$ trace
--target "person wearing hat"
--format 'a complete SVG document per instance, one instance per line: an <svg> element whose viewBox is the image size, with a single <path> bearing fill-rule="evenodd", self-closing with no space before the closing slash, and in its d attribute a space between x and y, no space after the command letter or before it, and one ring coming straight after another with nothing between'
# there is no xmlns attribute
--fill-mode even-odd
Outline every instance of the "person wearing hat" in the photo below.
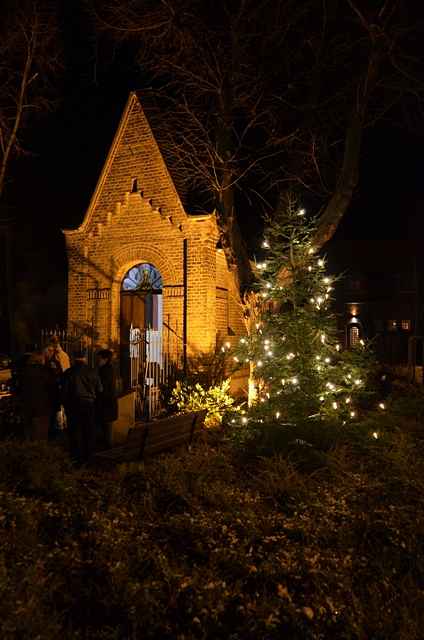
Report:
<svg viewBox="0 0 424 640"><path fill-rule="evenodd" d="M103 391L100 379L96 371L88 366L86 356L82 351L74 355L74 364L64 372L62 382L62 400L66 413L71 457L78 463L84 463L88 461L95 451L96 430L95 421L96 400Z"/></svg>

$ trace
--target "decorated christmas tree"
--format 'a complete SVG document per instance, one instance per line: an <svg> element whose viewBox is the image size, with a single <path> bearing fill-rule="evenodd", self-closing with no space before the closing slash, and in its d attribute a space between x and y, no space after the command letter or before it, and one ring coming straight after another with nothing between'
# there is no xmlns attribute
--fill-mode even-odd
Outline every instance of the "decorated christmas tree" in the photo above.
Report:
<svg viewBox="0 0 424 640"><path fill-rule="evenodd" d="M362 339L355 351L343 351L338 334L336 317L331 308L335 279L327 274L325 258L316 254L313 243L316 221L307 218L304 210L297 207L293 199L268 224L263 245L265 259L257 264L259 281L256 299L260 301L260 312L249 336L241 339L236 359L250 364L254 390L254 396L250 409L242 422L254 424L275 422L295 426L306 421L320 422L325 418L343 423L357 418L357 400L366 390L366 381L372 357Z"/></svg>

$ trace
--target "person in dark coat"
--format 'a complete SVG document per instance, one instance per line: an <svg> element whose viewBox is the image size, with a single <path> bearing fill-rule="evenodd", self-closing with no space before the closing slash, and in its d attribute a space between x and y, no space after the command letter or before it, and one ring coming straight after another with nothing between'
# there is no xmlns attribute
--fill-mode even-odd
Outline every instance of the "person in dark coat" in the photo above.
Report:
<svg viewBox="0 0 424 640"><path fill-rule="evenodd" d="M97 418L100 432L104 446L108 447L111 446L112 430L112 424L118 417L118 404L116 394L116 376L112 362L113 352L108 349L101 349L97 355L98 371L103 390L98 396L97 405Z"/></svg>
<svg viewBox="0 0 424 640"><path fill-rule="evenodd" d="M87 361L84 353L79 353L74 356L74 364L64 372L62 380L62 400L66 413L71 457L79 463L86 463L95 451L96 428L95 423L95 412L96 402L103 389L97 372L87 365Z"/></svg>
<svg viewBox="0 0 424 640"><path fill-rule="evenodd" d="M48 440L48 433L51 416L58 402L58 398L56 381L54 373L45 366L45 357L43 351L37 351L30 356L22 374L22 378L21 397L26 437L32 440Z"/></svg>

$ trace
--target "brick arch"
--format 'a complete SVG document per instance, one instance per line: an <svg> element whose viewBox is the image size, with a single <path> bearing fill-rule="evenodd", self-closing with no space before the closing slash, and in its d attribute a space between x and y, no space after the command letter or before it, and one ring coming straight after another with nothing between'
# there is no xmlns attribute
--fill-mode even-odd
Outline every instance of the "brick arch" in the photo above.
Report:
<svg viewBox="0 0 424 640"><path fill-rule="evenodd" d="M124 276L131 267L141 263L149 263L158 269L162 277L163 284L175 284L179 283L177 265L173 265L171 261L159 250L153 246L146 243L138 243L134 244L121 246L113 252L111 257L114 276L112 285L111 298L110 332L111 338L115 343L119 342L119 324L121 284Z"/></svg>
<svg viewBox="0 0 424 640"><path fill-rule="evenodd" d="M131 267L141 263L149 263L158 269L161 274L163 283L166 284L175 284L178 282L177 275L177 270L170 260L160 251L156 248L150 245L141 243L137 243L137 245L126 245L113 252L112 257L112 261L114 268L114 284L121 284L122 279L126 273Z"/></svg>

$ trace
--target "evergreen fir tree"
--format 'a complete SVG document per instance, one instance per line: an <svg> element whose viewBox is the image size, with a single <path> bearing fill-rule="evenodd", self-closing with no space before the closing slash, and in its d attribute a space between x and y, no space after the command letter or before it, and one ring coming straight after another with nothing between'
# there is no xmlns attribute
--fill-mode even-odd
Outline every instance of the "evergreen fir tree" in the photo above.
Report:
<svg viewBox="0 0 424 640"><path fill-rule="evenodd" d="M266 251L266 259L257 265L260 274L258 294L263 301L261 314L252 334L240 340L240 349L235 359L250 363L256 387L256 398L244 423L287 423L294 426L307 421L319 421L325 418L345 422L357 418L357 398L364 393L371 356L362 340L355 351L343 352L339 343L336 318L331 308L335 279L326 274L324 258L316 255L312 242L316 221L308 219L304 210L298 208L292 198L284 210L280 210L268 226L263 246Z"/></svg>

